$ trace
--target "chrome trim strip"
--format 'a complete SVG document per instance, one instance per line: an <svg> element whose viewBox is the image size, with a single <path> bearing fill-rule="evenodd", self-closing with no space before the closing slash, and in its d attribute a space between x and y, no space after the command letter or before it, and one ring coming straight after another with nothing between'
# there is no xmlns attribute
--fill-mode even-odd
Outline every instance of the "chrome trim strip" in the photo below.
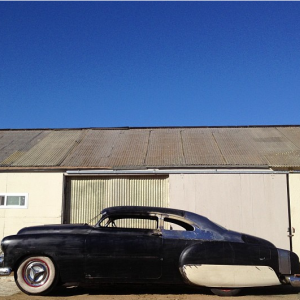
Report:
<svg viewBox="0 0 300 300"><path fill-rule="evenodd" d="M10 268L0 268L0 276L8 276L12 273L12 269Z"/></svg>

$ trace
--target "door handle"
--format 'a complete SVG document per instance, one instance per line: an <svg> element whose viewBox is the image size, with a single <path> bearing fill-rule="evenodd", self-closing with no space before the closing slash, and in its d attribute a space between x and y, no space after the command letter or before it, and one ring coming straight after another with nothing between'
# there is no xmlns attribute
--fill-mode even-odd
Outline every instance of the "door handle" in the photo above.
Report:
<svg viewBox="0 0 300 300"><path fill-rule="evenodd" d="M152 235L155 236L162 236L162 233L158 231L157 232L153 232Z"/></svg>
<svg viewBox="0 0 300 300"><path fill-rule="evenodd" d="M290 237L293 237L295 232L295 228L293 227L289 228L288 227L288 232L289 232L291 233L286 236Z"/></svg>

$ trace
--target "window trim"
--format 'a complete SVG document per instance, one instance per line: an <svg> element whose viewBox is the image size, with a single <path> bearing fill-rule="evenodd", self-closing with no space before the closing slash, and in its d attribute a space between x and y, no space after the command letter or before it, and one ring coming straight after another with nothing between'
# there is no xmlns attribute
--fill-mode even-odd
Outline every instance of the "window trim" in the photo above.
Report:
<svg viewBox="0 0 300 300"><path fill-rule="evenodd" d="M159 223L160 221L158 216L156 215L148 214L150 215L143 215L129 214L126 214L122 215L117 215L105 216L105 217L100 219L100 220L96 225L95 227L101 228L120 229L128 229L133 230L131 229L138 230L151 230L151 231L160 229L159 228ZM109 226L110 224L114 223L115 220L124 220L123 219L128 220L126 219L139 220L145 220L154 221L156 224L156 228L147 228L129 227ZM101 226L101 225L103 221L106 221L104 226Z"/></svg>
<svg viewBox="0 0 300 300"><path fill-rule="evenodd" d="M1 193L0 191L0 196L4 196L4 205L0 205L0 209L27 209L28 207L28 193ZM7 205L7 197L9 196L21 196L25 197L25 205L21 206L22 205Z"/></svg>

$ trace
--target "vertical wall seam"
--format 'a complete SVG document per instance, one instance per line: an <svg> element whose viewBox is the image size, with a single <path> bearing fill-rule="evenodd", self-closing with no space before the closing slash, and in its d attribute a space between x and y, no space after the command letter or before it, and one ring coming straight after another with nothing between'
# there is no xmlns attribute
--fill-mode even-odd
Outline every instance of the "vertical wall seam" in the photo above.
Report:
<svg viewBox="0 0 300 300"><path fill-rule="evenodd" d="M288 221L289 225L288 230L290 245L290 250L291 252L293 248L292 245L292 235L291 218L291 211L290 198L290 194L289 179L289 175L287 172L286 177L287 192L287 196L288 212Z"/></svg>

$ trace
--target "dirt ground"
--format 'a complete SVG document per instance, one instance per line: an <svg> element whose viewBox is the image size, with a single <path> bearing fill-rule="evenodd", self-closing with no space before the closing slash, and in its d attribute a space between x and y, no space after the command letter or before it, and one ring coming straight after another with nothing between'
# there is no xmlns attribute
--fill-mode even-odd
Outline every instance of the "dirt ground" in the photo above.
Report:
<svg viewBox="0 0 300 300"><path fill-rule="evenodd" d="M29 296L19 292L12 278L4 278L2 277L0 281L0 300L57 300L197 300L217 300L221 298L212 294L209 289L202 288L200 289L194 289L185 287L173 286L166 286L162 287L152 286L116 286L108 286L88 288L70 287L61 287L51 294L47 296ZM244 289L240 295L235 297L227 297L226 300L234 299L239 300L300 300L300 288L293 288L289 286L283 286L279 287L257 288L250 288Z"/></svg>

